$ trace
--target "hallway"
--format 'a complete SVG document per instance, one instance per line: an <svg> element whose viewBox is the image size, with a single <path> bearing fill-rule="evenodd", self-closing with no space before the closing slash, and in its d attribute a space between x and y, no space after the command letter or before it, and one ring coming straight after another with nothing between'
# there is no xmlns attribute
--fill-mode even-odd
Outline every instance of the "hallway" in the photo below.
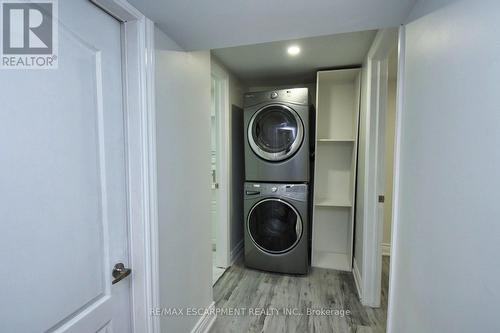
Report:
<svg viewBox="0 0 500 333"><path fill-rule="evenodd" d="M362 306L357 295L352 273L315 268L306 276L294 276L262 272L245 268L242 260L230 267L214 286L214 297L217 308L231 309L236 308L246 308L247 315L235 316L219 314L210 332L270 332L351 332L376 333L385 331L387 300L389 257L383 257L382 307L377 309ZM309 309L325 309L350 311L350 315L339 313L328 315L317 314L310 316L305 315ZM295 309L304 315L283 314L283 311ZM268 310L268 316L258 312ZM270 309L276 309L272 314ZM248 314L252 309L254 313Z"/></svg>

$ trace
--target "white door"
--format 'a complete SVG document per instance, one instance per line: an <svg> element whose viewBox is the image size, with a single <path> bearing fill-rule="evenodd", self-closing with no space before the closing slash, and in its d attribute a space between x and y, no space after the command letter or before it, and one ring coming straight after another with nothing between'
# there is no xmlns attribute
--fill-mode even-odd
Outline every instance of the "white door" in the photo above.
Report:
<svg viewBox="0 0 500 333"><path fill-rule="evenodd" d="M0 332L130 332L130 318L129 299L130 277L112 286L112 268L118 261L128 265L126 197L120 27L120 23L87 1L59 1L59 68L48 70L0 70L1 105L0 110L0 253L1 260L0 289Z"/></svg>

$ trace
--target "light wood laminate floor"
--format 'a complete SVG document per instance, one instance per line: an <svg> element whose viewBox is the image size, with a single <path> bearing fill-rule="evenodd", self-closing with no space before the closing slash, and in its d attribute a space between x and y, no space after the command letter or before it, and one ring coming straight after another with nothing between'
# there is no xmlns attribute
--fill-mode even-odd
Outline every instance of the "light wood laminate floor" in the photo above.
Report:
<svg viewBox="0 0 500 333"><path fill-rule="evenodd" d="M219 314L211 329L212 333L242 333L247 332L282 333L302 333L309 332L322 333L339 332L376 333L385 332L387 308L389 258L384 256L383 261L382 303L380 308L375 309L362 306L358 298L352 273L316 268L312 268L308 276L295 276L271 273L247 269L241 260L227 270L214 286L214 300L219 311L227 311ZM307 315L308 309L317 309L348 310L352 313L343 316L339 313ZM241 309L240 314L230 313L230 309ZM285 313L286 309L296 314ZM267 309L268 313L263 313Z"/></svg>

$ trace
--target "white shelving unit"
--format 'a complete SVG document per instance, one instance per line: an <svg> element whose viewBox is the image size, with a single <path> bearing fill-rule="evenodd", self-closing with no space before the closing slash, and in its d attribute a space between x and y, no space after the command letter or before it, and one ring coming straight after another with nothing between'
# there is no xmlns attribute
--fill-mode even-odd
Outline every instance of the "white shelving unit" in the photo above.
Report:
<svg viewBox="0 0 500 333"><path fill-rule="evenodd" d="M352 267L353 246L354 202L356 174L358 130L361 75L361 69L347 69L343 70L320 71L317 74L317 89L316 104L317 108L316 131L316 147L314 197L312 251L312 265L316 267L350 271Z"/></svg>

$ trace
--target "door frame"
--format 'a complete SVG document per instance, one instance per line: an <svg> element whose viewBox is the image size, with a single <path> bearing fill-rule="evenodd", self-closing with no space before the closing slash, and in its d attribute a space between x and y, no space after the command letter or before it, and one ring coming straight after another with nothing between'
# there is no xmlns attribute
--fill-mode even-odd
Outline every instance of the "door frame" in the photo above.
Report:
<svg viewBox="0 0 500 333"><path fill-rule="evenodd" d="M216 255L216 263L218 267L225 268L231 266L230 257L230 210L231 204L230 187L231 183L230 164L231 159L230 152L230 110L229 85L229 75L222 67L212 60L211 63L211 73L221 85L221 93L220 100L222 101L218 119L218 123L219 133L216 133L217 139L217 165L219 169L217 172L219 184L219 188L217 194L217 214Z"/></svg>
<svg viewBox="0 0 500 333"><path fill-rule="evenodd" d="M93 3L121 22L122 38L123 97L124 103L126 172L129 258L129 264L132 269L130 296L132 321L131 325L133 332L159 333L159 317L151 315L152 311L159 307L158 232L156 177L156 162L154 84L154 23L148 19L144 15L125 0L89 0Z"/></svg>
<svg viewBox="0 0 500 333"><path fill-rule="evenodd" d="M398 28L382 29L377 34L367 57L367 95L367 109L366 149L365 188L362 194L365 203L363 213L363 269L361 275L361 301L364 306L379 307L381 300L382 256L381 244L383 232L383 209L378 201L378 195L384 192L384 173L383 166L385 134L385 117L387 101L388 71L388 58L398 37ZM393 204L393 210L397 206Z"/></svg>

